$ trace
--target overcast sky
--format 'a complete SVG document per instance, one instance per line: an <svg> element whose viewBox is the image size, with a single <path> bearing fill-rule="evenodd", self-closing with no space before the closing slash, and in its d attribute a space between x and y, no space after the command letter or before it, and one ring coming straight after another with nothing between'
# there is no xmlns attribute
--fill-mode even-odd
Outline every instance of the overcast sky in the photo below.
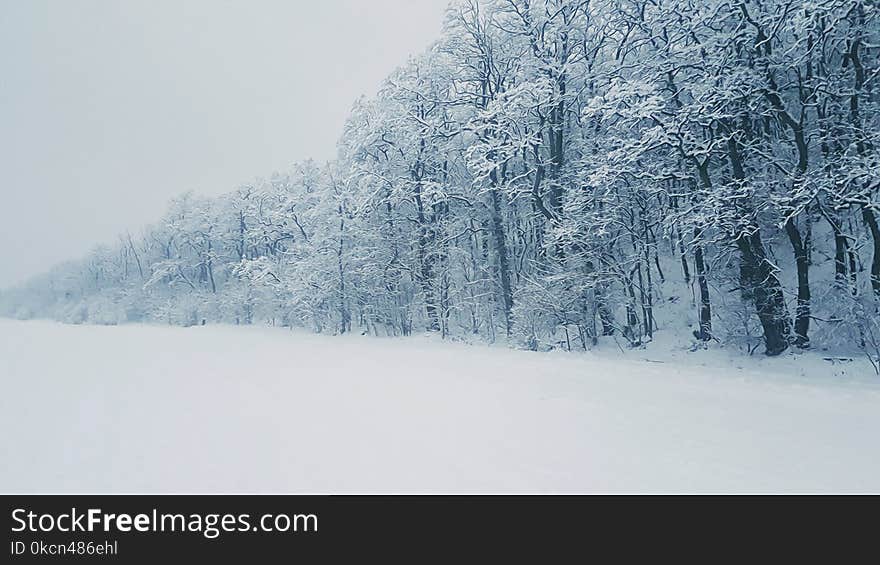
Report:
<svg viewBox="0 0 880 565"><path fill-rule="evenodd" d="M93 1L0 0L0 254L0 289L45 270L58 261L80 257L97 243L110 242L125 229L136 231L159 217L171 197L188 189L215 195L309 157L321 160L333 159L337 139L354 100L362 94L373 95L386 74L439 36L447 0L159 0Z"/></svg>

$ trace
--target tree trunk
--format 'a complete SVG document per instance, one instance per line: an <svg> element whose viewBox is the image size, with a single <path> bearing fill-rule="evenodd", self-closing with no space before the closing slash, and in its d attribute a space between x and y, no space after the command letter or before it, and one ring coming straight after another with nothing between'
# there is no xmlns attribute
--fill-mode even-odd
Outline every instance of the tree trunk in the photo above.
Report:
<svg viewBox="0 0 880 565"><path fill-rule="evenodd" d="M337 265L338 269L340 326L340 334L344 334L351 329L351 315L347 306L343 258L344 250L344 239L345 219L341 204L338 208L338 212L340 216L339 235L339 243L337 249Z"/></svg>
<svg viewBox="0 0 880 565"><path fill-rule="evenodd" d="M794 329L795 333L794 343L797 347L804 348L809 347L809 339L808 335L810 323L810 303L811 297L809 281L809 262L806 247L801 238L800 231L794 222L793 218L789 218L785 224L785 230L794 251L797 271L798 285L797 303Z"/></svg>
<svg viewBox="0 0 880 565"><path fill-rule="evenodd" d="M433 232L429 233L428 226L421 194L421 179L414 175L415 184L415 199L419 229L417 241L419 266L420 267L419 280L423 293L426 313L428 320L426 331L439 331L440 327L438 311L432 285L433 273L433 260L428 249L429 237L433 240Z"/></svg>
<svg viewBox="0 0 880 565"><path fill-rule="evenodd" d="M705 269L702 245L698 242L702 232L701 228L695 228L694 233L695 244L694 253L694 259L696 272L696 276L700 294L699 321L699 330L694 333L695 337L702 341L707 341L711 339L712 334L711 309L707 279ZM683 264L686 264L685 258L682 257Z"/></svg>
<svg viewBox="0 0 880 565"><path fill-rule="evenodd" d="M503 221L501 213L500 198L497 188L497 177L494 170L491 174L492 187L489 192L491 202L492 224L492 237L498 259L499 269L499 276L502 294L502 303L504 314L506 334L510 336L512 332L512 320L511 316L513 305L513 298L510 278L509 257L506 241Z"/></svg>
<svg viewBox="0 0 880 565"><path fill-rule="evenodd" d="M832 228L835 244L835 281L841 288L845 287L847 280L847 264L848 242L836 220L829 222Z"/></svg>
<svg viewBox="0 0 880 565"><path fill-rule="evenodd" d="M775 267L767 258L761 237L759 227L755 225L749 227L735 237L735 242L741 253L741 283L755 303L757 313L764 332L765 352L768 356L778 355L787 349L790 324L781 285L776 275ZM728 140L728 151L734 178L740 181L745 181L745 175L737 141L732 135Z"/></svg>
<svg viewBox="0 0 880 565"><path fill-rule="evenodd" d="M790 324L781 287L775 272L775 268L767 258L759 232L757 228L750 234L741 234L735 241L741 253L741 273L743 278L741 282L749 297L754 301L759 319L763 329L766 355L773 356L784 352L788 346L787 338L790 332Z"/></svg>
<svg viewBox="0 0 880 565"><path fill-rule="evenodd" d="M871 267L871 286L876 297L880 300L880 227L876 216L872 210L866 206L863 206L862 211L863 219L869 229L872 236L873 244L873 251Z"/></svg>
<svg viewBox="0 0 880 565"><path fill-rule="evenodd" d="M683 240L677 230L676 233L676 238L678 241L679 252L683 275L686 283L690 287L691 281L690 272L687 259L687 254L685 249ZM702 255L702 250L700 250L700 254Z"/></svg>

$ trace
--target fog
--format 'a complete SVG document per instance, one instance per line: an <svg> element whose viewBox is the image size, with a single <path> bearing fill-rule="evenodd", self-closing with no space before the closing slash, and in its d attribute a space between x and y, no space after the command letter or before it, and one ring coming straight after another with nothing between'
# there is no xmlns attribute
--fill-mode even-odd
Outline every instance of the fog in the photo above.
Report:
<svg viewBox="0 0 880 565"><path fill-rule="evenodd" d="M4 2L0 15L0 195L2 199L0 288L15 284L63 260L82 256L95 244L112 241L120 231L136 230L159 217L171 197L189 189L208 194L225 192L258 176L266 176L304 158L330 159L352 102L361 94L373 95L384 77L410 55L420 52L440 33L446 0L210 1L48 1Z"/></svg>

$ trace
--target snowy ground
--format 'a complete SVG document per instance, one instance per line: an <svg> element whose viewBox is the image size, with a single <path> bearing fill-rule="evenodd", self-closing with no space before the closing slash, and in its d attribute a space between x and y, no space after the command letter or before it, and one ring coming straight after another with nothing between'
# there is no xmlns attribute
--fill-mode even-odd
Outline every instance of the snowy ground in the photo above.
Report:
<svg viewBox="0 0 880 565"><path fill-rule="evenodd" d="M677 352L664 357L645 351L620 354L543 354L436 342L425 338L326 337L271 328L123 326L119 327L67 326L49 322L0 320L0 492L513 492L880 491L880 379L860 360L833 366L814 353L774 360L704 352Z"/></svg>

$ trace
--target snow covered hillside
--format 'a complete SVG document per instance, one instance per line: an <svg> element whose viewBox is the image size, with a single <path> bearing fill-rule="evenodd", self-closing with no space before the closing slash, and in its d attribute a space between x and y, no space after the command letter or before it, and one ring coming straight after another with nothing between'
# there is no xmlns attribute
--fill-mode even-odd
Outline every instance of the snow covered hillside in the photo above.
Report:
<svg viewBox="0 0 880 565"><path fill-rule="evenodd" d="M509 492L880 491L880 381L865 361L833 364L812 353L774 359L721 356L714 352L681 352L661 358L644 351L586 354L536 353L445 343L424 338L329 337L272 328L249 327L69 326L49 322L0 320L0 452L0 491L9 492Z"/></svg>

